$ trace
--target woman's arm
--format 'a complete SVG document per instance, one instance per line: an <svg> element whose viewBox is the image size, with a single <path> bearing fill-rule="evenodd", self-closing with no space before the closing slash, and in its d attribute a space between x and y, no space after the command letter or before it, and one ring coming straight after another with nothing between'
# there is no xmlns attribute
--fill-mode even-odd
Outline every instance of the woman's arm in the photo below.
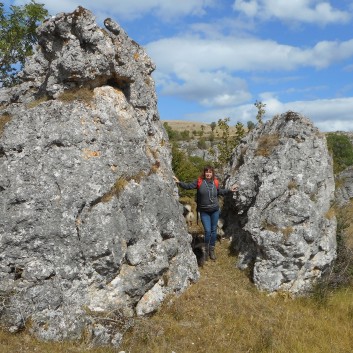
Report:
<svg viewBox="0 0 353 353"><path fill-rule="evenodd" d="M197 187L197 180L193 181L195 182L187 183L181 182L177 177L173 176L173 178L177 185L179 185L181 188L189 190L192 189L196 189Z"/></svg>
<svg viewBox="0 0 353 353"><path fill-rule="evenodd" d="M218 189L218 194L222 196L223 196L229 193L233 193L237 191L238 190L238 186L239 185L235 184L229 189Z"/></svg>

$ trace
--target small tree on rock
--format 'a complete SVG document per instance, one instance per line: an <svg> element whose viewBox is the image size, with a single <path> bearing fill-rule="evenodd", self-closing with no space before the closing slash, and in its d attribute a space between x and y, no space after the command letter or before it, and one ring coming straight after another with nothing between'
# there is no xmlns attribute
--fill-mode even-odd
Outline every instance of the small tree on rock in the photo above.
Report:
<svg viewBox="0 0 353 353"><path fill-rule="evenodd" d="M10 86L18 82L17 74L22 68L25 62L26 57L32 54L33 47L37 42L37 37L36 30L38 23L48 16L48 11L45 9L43 4L39 4L33 0L24 6L10 6L10 12L5 12L3 3L0 3L0 81L3 86Z"/></svg>
<svg viewBox="0 0 353 353"><path fill-rule="evenodd" d="M255 106L258 110L257 114L256 119L258 123L259 124L263 124L263 116L264 116L266 111L265 110L266 104L261 102L262 101L256 101L254 104Z"/></svg>
<svg viewBox="0 0 353 353"><path fill-rule="evenodd" d="M217 127L217 123L215 122L211 122L210 125L211 130L213 133L216 127Z"/></svg>

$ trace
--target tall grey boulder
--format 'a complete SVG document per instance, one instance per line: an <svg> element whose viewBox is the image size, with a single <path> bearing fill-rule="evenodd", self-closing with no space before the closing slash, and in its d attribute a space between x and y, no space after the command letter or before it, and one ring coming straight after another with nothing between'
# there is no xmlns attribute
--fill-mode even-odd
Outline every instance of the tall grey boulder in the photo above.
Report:
<svg viewBox="0 0 353 353"><path fill-rule="evenodd" d="M336 255L336 219L330 207L334 197L334 182L331 157L328 152L324 135L317 130L308 119L293 112L287 112L256 128L244 139L234 152L227 183L239 185L239 190L225 212L227 216L227 231L232 237L233 245L239 255L237 264L241 268L249 268L255 285L262 290L271 292L284 291L294 294L300 294L311 288L313 284L330 266Z"/></svg>
<svg viewBox="0 0 353 353"><path fill-rule="evenodd" d="M87 334L95 344L119 344L126 329L130 326L135 315L145 315L157 309L167 294L180 292L199 277L196 259L190 245L191 240L175 196L172 178L170 148L158 115L154 82L151 75L155 67L143 49L126 35L122 28L110 19L104 21L108 31L98 27L92 14L80 6L72 13L62 13L46 21L39 29L39 45L35 53L28 61L21 75L23 83L17 86L0 90L0 193L1 197L0 220L0 323L14 332L26 327L40 339L78 339Z"/></svg>

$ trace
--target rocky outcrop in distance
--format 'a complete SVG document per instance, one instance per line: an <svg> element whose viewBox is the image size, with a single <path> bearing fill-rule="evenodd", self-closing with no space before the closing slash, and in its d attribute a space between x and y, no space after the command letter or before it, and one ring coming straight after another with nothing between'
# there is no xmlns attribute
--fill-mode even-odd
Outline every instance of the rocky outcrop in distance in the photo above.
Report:
<svg viewBox="0 0 353 353"><path fill-rule="evenodd" d="M191 249L191 240L178 202L174 194L175 185L172 179L170 147L158 115L155 88L151 74L155 67L141 46L129 38L122 28L110 19L105 20L106 30L98 27L91 12L79 6L74 12L59 14L49 19L38 29L39 45L33 56L29 58L21 75L22 83L14 87L0 89L0 116L3 124L0 133L0 324L13 332L26 328L41 340L71 340L89 337L93 344L112 344L118 346L126 329L131 325L134 316L147 314L156 310L168 294L180 293L199 277L196 258Z"/></svg>
<svg viewBox="0 0 353 353"><path fill-rule="evenodd" d="M353 167L348 167L337 175L336 178L339 184L339 187L337 187L335 193L336 201L338 206L343 206L349 203L353 198Z"/></svg>
<svg viewBox="0 0 353 353"><path fill-rule="evenodd" d="M335 175L336 183L335 197L337 206L342 207L349 204L353 197L353 167L349 166L342 171ZM334 133L348 137L353 148L353 132L346 132L338 131Z"/></svg>
<svg viewBox="0 0 353 353"><path fill-rule="evenodd" d="M248 134L236 149L228 173L227 185L239 184L239 191L228 203L229 207L222 213L226 218L226 233L232 236L232 244L238 255L238 266L243 269L248 268L253 281L258 288L269 292L284 291L295 295L303 293L312 288L313 284L329 269L336 256L336 219L331 207L334 200L334 181L331 157L328 152L325 136L318 131L308 119L294 112L287 112L257 127Z"/></svg>

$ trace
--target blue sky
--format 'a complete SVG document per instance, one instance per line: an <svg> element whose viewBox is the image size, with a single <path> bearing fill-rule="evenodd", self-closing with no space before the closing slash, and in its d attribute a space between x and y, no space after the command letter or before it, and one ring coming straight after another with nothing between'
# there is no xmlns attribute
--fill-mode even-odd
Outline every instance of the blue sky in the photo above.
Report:
<svg viewBox="0 0 353 353"><path fill-rule="evenodd" d="M120 24L129 36L145 48L157 67L153 74L156 84L160 117L164 120L185 120L209 123L229 116L232 125L239 121L245 124L250 120L255 121L256 111L254 101L261 101L266 104L266 119L290 110L304 114L322 131L353 131L353 3L349 0L231 0L82 0L36 0L44 4L52 15L61 12L71 12L79 5L91 10L97 18L97 23L103 27L103 19L110 17ZM11 1L5 0L5 5L13 4L20 5L29 2L20 0Z"/></svg>

